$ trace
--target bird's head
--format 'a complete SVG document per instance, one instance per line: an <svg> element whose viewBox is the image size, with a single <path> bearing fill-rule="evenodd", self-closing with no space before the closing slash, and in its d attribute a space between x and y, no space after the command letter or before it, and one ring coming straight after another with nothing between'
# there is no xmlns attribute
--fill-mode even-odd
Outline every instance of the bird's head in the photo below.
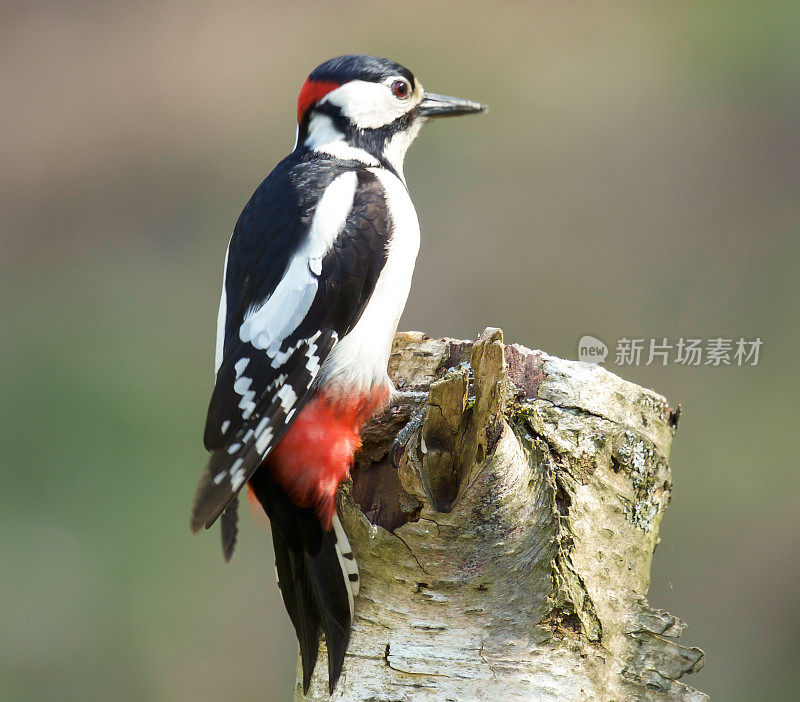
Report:
<svg viewBox="0 0 800 702"><path fill-rule="evenodd" d="M459 115L485 111L485 106L473 101L425 92L421 83L407 68L391 60L364 55L345 55L325 61L311 73L300 91L297 108L298 130L297 148L305 148L328 153L340 158L365 160L365 156L379 164L392 168L401 177L405 153L427 118Z"/></svg>

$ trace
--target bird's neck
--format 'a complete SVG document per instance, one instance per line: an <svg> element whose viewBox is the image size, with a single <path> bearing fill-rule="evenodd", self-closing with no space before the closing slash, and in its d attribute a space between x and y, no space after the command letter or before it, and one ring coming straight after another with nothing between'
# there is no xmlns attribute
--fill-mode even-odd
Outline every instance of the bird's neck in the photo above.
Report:
<svg viewBox="0 0 800 702"><path fill-rule="evenodd" d="M343 129L327 114L314 114L309 121L307 130L302 144L309 150L327 154L345 160L354 160L370 167L385 167L392 171L405 182L403 171L404 158L408 148L418 132L418 127L403 131L391 133L387 130L376 129L362 130Z"/></svg>

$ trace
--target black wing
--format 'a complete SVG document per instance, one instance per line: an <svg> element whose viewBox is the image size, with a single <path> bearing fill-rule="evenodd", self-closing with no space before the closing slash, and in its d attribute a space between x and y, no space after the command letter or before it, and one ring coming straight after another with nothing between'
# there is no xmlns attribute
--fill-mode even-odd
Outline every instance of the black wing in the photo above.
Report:
<svg viewBox="0 0 800 702"><path fill-rule="evenodd" d="M234 274L236 284L226 279L228 306L224 352L208 414L204 442L212 454L199 486L192 515L192 530L213 524L284 434L309 397L319 369L338 340L348 333L360 318L385 263L391 226L382 185L370 171L342 167L341 173L356 179L352 206L333 245L318 258L304 258L315 207L299 201L288 225L295 227L297 241L290 248L292 254L283 263L283 272L276 282L276 264L257 247L257 238L265 250L273 246L269 229L287 226L287 219L264 220L243 214L230 244L228 272ZM288 171L288 183L307 182L312 176L305 171L318 163L301 162ZM260 251L257 261L270 260L261 273L257 265L248 271L241 256ZM248 227L239 229L244 220Z"/></svg>

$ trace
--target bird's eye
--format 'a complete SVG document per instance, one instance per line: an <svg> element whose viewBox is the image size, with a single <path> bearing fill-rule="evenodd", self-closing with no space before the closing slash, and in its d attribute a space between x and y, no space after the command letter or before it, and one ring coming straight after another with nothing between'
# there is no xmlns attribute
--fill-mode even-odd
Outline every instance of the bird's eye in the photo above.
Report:
<svg viewBox="0 0 800 702"><path fill-rule="evenodd" d="M408 82L401 80L397 80L392 83L391 89L393 93L397 98L402 99L406 99L409 95L410 88Z"/></svg>

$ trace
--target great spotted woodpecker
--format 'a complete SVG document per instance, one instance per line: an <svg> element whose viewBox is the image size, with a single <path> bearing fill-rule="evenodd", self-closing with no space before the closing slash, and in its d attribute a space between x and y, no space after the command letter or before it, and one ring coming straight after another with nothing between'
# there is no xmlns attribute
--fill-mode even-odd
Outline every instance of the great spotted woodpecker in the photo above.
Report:
<svg viewBox="0 0 800 702"><path fill-rule="evenodd" d="M360 575L336 511L335 496L339 484L347 478L363 423L388 401L392 387L386 370L392 339L407 298L419 243L419 224L402 172L405 153L427 118L485 111L477 102L426 93L411 71L391 60L350 54L329 60L314 70L302 86L297 103L297 138L295 148L258 187L238 219L228 247L217 326L216 383L210 403L204 439L211 456L197 492L191 523L192 532L211 525L221 516L223 555L229 561L235 544L237 495L245 483L270 518L279 586L299 642L306 692L317 660L320 628L326 637L330 692L341 674Z"/></svg>

